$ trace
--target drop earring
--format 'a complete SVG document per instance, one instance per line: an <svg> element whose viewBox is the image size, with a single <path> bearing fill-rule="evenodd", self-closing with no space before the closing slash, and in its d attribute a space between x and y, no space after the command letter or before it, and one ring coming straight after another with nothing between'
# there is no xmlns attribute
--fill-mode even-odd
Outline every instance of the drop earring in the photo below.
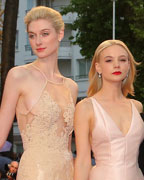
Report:
<svg viewBox="0 0 144 180"><path fill-rule="evenodd" d="M101 78L102 76L102 74L98 73L98 77Z"/></svg>
<svg viewBox="0 0 144 180"><path fill-rule="evenodd" d="M129 75L129 72L128 72L125 78L126 79L123 79L122 83L125 84Z"/></svg>

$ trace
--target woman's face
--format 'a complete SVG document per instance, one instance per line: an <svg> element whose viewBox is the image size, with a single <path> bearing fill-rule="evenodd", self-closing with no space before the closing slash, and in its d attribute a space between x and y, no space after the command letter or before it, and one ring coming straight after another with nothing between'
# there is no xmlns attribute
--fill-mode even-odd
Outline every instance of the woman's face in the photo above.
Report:
<svg viewBox="0 0 144 180"><path fill-rule="evenodd" d="M101 52L100 55L99 63L96 63L96 71L101 74L102 74L103 81L120 82L125 79L128 73L130 67L130 63L128 59L128 54L127 52L122 46L118 45L113 45L109 47L108 47Z"/></svg>
<svg viewBox="0 0 144 180"><path fill-rule="evenodd" d="M28 26L28 31L29 41L33 51L38 57L39 58L45 58L53 55L58 52L59 42L63 37L63 33L65 33L61 30L58 34L52 24L49 20L43 19L37 19L39 20L32 21Z"/></svg>

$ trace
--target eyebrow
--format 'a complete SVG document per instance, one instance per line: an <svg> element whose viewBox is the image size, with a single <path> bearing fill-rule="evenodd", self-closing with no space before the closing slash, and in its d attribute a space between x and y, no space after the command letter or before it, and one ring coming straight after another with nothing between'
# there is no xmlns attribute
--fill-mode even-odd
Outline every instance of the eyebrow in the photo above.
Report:
<svg viewBox="0 0 144 180"><path fill-rule="evenodd" d="M40 30L40 32L43 31L50 31L50 29L44 29ZM35 34L33 31L28 31L28 33L34 33Z"/></svg>
<svg viewBox="0 0 144 180"><path fill-rule="evenodd" d="M106 56L103 58L113 58L113 56ZM129 56L123 55L118 56L121 57L126 57L127 58Z"/></svg>
<svg viewBox="0 0 144 180"><path fill-rule="evenodd" d="M106 56L103 58L112 58L112 56Z"/></svg>

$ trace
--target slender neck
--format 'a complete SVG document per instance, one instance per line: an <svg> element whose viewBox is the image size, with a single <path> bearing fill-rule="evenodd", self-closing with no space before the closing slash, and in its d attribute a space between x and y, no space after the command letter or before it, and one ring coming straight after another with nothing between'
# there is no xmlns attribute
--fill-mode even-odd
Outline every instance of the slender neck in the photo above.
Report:
<svg viewBox="0 0 144 180"><path fill-rule="evenodd" d="M57 58L52 58L54 59L38 59L33 62L33 64L39 68L48 78L54 78L54 76L59 75L60 75L60 73L58 68L58 64L57 60L58 62Z"/></svg>
<svg viewBox="0 0 144 180"><path fill-rule="evenodd" d="M121 88L121 84L120 82L116 83L118 82L110 83L112 82L108 82L104 83L101 89L97 94L98 96L103 98L104 99L108 99L113 101L118 100L124 98L125 98L122 92Z"/></svg>

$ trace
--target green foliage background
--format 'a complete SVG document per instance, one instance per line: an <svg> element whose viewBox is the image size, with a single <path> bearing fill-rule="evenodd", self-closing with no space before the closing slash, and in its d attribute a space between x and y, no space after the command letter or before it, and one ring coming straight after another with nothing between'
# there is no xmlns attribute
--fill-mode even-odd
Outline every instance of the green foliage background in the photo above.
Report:
<svg viewBox="0 0 144 180"><path fill-rule="evenodd" d="M66 14L70 12L77 13L77 17L73 24L72 24L70 29L77 30L77 34L74 43L79 44L81 48L81 54L87 58L91 59L97 46L103 41L108 39L112 39L112 24L113 8L113 4L112 0L72 0L69 6L63 8L62 14ZM135 1L127 0L117 0L115 4L116 4L115 11L116 9L116 39L119 39L126 43L135 58L136 62L141 62L141 65L136 69L138 70L137 77L135 83L135 98L139 100L144 104L144 0L133 0Z"/></svg>

